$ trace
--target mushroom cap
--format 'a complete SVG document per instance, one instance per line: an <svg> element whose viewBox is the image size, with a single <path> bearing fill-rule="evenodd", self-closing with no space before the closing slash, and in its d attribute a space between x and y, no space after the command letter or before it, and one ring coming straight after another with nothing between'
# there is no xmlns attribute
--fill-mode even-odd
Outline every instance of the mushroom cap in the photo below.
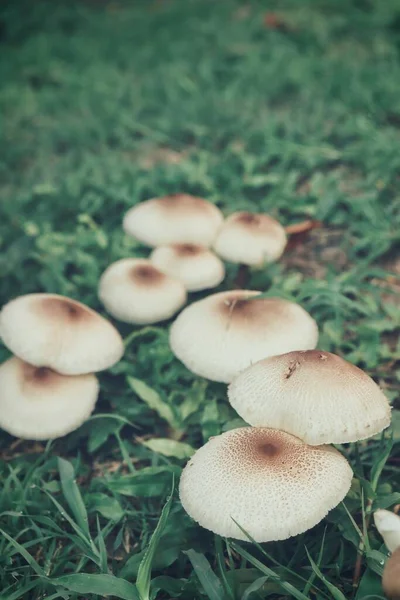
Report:
<svg viewBox="0 0 400 600"><path fill-rule="evenodd" d="M38 293L21 296L11 301L4 306L0 314L0 334L5 345L16 355L33 366L48 367L62 374L75 375L99 371L108 368L120 360L124 351L123 339L113 325L96 312L85 305L64 296L53 294Z"/></svg>
<svg viewBox="0 0 400 600"><path fill-rule="evenodd" d="M0 427L15 436L25 439L35 440L52 439L62 436L78 428L90 415L94 408L98 395L99 387L97 379L93 374L74 376L65 376L45 367L34 367L14 356L0 366Z"/></svg>
<svg viewBox="0 0 400 600"><path fill-rule="evenodd" d="M183 471L180 483L180 498L185 511L202 526L222 536L231 537L248 541L247 537L235 523L233 519L258 543L285 539L303 532L314 526L345 497L351 485L352 471L347 461L337 450L329 446L308 446L296 437L274 429L249 427L232 430L212 438L194 454Z"/></svg>
<svg viewBox="0 0 400 600"><path fill-rule="evenodd" d="M125 232L147 245L155 247L172 243L192 243L208 246L212 244L223 221L223 215L217 207L204 199L186 194L180 193L151 199L136 205L127 212L123 221L123 228Z"/></svg>
<svg viewBox="0 0 400 600"><path fill-rule="evenodd" d="M164 273L170 276L180 280L188 291L198 291L215 287L219 285L223 280L225 276L225 268L223 262L211 251L207 248L203 246L192 244L170 244L172 245L163 246L156 248L151 254L150 259L153 264Z"/></svg>
<svg viewBox="0 0 400 600"><path fill-rule="evenodd" d="M262 358L297 349L307 349L316 347L318 336L318 329L314 320L300 305L278 298L263 298L257 299L258 291L235 290L211 295L185 308L173 324L170 331L170 345L173 352L192 372L211 380L228 383L241 371Z"/></svg>
<svg viewBox="0 0 400 600"><path fill-rule="evenodd" d="M384 568L382 579L382 585L384 592L386 596L389 600L400 600L400 548L399 548L393 552L393 553L388 559Z"/></svg>
<svg viewBox="0 0 400 600"><path fill-rule="evenodd" d="M261 360L238 375L229 386L228 395L231 405L245 421L254 426L266 426L284 430L312 445L352 442L370 437L379 432L390 424L391 410L388 401L378 386L365 372L336 355L324 351L314 350L295 351Z"/></svg>
<svg viewBox="0 0 400 600"><path fill-rule="evenodd" d="M266 214L257 214L246 212L236 212L228 217L220 229L213 248L219 256L230 262L251 265L260 265L275 261L282 255L288 240L284 229L280 223Z"/></svg>
<svg viewBox="0 0 400 600"><path fill-rule="evenodd" d="M391 553L400 548L400 516L391 511L380 509L374 512L374 521L377 528L384 540L386 546Z"/></svg>
<svg viewBox="0 0 400 600"><path fill-rule="evenodd" d="M186 303L186 291L183 283L163 273L158 269L147 259L128 259L120 260L110 265L105 271L101 277L99 285L99 297L108 312L116 318L127 323L140 324L150 324L169 319Z"/></svg>

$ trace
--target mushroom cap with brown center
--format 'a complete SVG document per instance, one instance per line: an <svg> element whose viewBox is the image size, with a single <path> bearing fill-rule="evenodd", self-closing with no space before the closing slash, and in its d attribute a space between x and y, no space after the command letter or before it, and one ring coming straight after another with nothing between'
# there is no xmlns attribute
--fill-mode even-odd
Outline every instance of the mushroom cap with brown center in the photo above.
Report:
<svg viewBox="0 0 400 600"><path fill-rule="evenodd" d="M214 245L214 249L218 255L227 261L249 265L261 265L277 260L282 254L288 240L284 229L279 222L268 215L245 212L237 212L228 217L220 229Z"/></svg>
<svg viewBox="0 0 400 600"><path fill-rule="evenodd" d="M208 246L212 244L223 221L222 213L217 207L204 199L187 194L181 193L151 199L136 205L127 212L123 221L123 227L125 232L147 245L155 247L175 243L190 243Z"/></svg>
<svg viewBox="0 0 400 600"><path fill-rule="evenodd" d="M151 254L150 259L153 264L164 273L181 281L185 286L188 291L198 291L215 287L219 285L223 280L225 275L225 270L223 262L211 251L207 248L203 246L192 244L170 244L172 245L161 246L155 249Z"/></svg>
<svg viewBox="0 0 400 600"><path fill-rule="evenodd" d="M300 438L309 444L341 443L352 442L370 437L381 431L390 424L391 408L386 398L378 386L365 372L338 356L328 352L316 350L295 351L267 358L254 364L238 375L229 386L228 395L231 405L245 421L254 426L268 426L283 430Z"/></svg>
<svg viewBox="0 0 400 600"><path fill-rule="evenodd" d="M324 516L344 498L351 485L352 471L344 457L331 446L308 446L296 437L274 429L248 427L232 430L212 438L193 455L182 474L180 484L180 498L185 511L203 527L223 536L248 540L235 521L257 542L263 542L285 539L308 530L322 520Z"/></svg>
<svg viewBox="0 0 400 600"><path fill-rule="evenodd" d="M170 345L173 352L192 372L211 380L229 383L241 371L262 358L297 349L310 349L316 346L318 338L318 329L314 320L300 305L278 298L256 298L261 292L244 290L235 290L211 295L185 308L172 325L170 333Z"/></svg>
<svg viewBox="0 0 400 600"><path fill-rule="evenodd" d="M122 321L135 324L150 324L169 319L186 303L186 291L183 283L163 273L152 264L148 259L121 259L110 265L102 275L99 285L99 297L108 312L116 318Z"/></svg>
<svg viewBox="0 0 400 600"><path fill-rule="evenodd" d="M96 377L92 374L73 376L65 376L45 367L35 367L24 362L18 358L14 357L0 365L0 427L15 436L32 440L52 439L65 435L79 427L90 415L94 408L98 396L99 386Z"/></svg>
<svg viewBox="0 0 400 600"><path fill-rule="evenodd" d="M45 366L64 374L73 375L95 372L108 368L120 360L124 351L122 338L114 326L100 315L85 305L61 295L40 293L20 296L4 306L0 314L0 334L5 345L18 357L35 366Z"/></svg>

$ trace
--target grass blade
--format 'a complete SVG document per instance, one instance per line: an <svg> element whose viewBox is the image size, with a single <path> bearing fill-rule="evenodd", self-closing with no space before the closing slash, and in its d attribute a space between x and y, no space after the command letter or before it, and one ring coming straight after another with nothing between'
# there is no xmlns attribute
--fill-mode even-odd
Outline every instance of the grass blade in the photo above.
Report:
<svg viewBox="0 0 400 600"><path fill-rule="evenodd" d="M150 600L150 594L151 570L154 557L157 547L168 519L173 497L174 487L174 478L173 480L171 493L166 503L163 508L161 515L156 528L153 533L144 556L139 566L136 584L137 589L139 594L140 600Z"/></svg>
<svg viewBox="0 0 400 600"><path fill-rule="evenodd" d="M102 574L90 574L80 573L78 574L72 574L49 580L52 585L61 586L69 591L76 592L80 594L97 594L102 597L106 596L110 596L124 600L140 600L135 586L124 579L112 575Z"/></svg>
<svg viewBox="0 0 400 600"><path fill-rule="evenodd" d="M88 538L90 538L87 511L78 486L75 480L75 473L72 464L68 461L59 457L58 460L58 466L63 494L74 516L77 523Z"/></svg>
<svg viewBox="0 0 400 600"><path fill-rule="evenodd" d="M220 581L211 568L209 563L203 554L199 553L192 549L184 552L188 557L201 584L209 600L224 600L225 597L223 587Z"/></svg>

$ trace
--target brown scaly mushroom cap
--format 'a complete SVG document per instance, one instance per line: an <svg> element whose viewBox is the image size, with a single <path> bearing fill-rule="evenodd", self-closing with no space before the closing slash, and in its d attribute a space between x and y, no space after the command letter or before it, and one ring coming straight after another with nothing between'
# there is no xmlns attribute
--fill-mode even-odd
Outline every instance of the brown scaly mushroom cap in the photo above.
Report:
<svg viewBox="0 0 400 600"><path fill-rule="evenodd" d="M101 277L99 285L99 297L108 312L116 318L122 321L135 324L150 324L169 319L186 303L186 291L182 282L163 273L147 259L132 259L119 260L108 267Z"/></svg>
<svg viewBox="0 0 400 600"><path fill-rule="evenodd" d="M385 594L389 600L400 600L400 547L394 551L387 561L383 572L382 581L382 586Z"/></svg>
<svg viewBox="0 0 400 600"><path fill-rule="evenodd" d="M45 367L35 367L14 357L0 365L0 427L11 434L24 439L36 440L51 439L65 435L79 427L90 415L96 403L99 387L96 377L92 374L73 376L62 375Z"/></svg>
<svg viewBox="0 0 400 600"><path fill-rule="evenodd" d="M204 199L186 194L180 193L151 199L136 205L127 212L123 221L123 228L125 232L147 245L154 247L175 243L190 243L203 245L208 247L212 244L223 221L222 213L217 207Z"/></svg>
<svg viewBox="0 0 400 600"><path fill-rule="evenodd" d="M365 372L338 356L328 352L316 350L295 351L264 359L254 364L238 375L229 387L228 394L230 403L244 420L254 426L268 426L283 430L300 438L309 444L341 443L352 442L370 437L381 431L390 424L391 410L388 401L378 386Z"/></svg>
<svg viewBox="0 0 400 600"><path fill-rule="evenodd" d="M194 454L182 473L180 484L180 498L186 512L203 527L220 535L245 540L249 540L236 524L234 520L259 543L285 539L303 532L315 525L344 498L350 487L352 476L352 471L347 461L337 450L329 446L308 446L296 437L274 429L248 427L232 430L212 438Z"/></svg>
<svg viewBox="0 0 400 600"><path fill-rule="evenodd" d="M52 294L29 294L17 298L4 306L0 314L0 334L5 345L16 355L25 361L35 366L46 366L62 374L73 375L99 371L108 368L120 360L124 351L122 338L113 325L93 310L83 304L63 296Z"/></svg>

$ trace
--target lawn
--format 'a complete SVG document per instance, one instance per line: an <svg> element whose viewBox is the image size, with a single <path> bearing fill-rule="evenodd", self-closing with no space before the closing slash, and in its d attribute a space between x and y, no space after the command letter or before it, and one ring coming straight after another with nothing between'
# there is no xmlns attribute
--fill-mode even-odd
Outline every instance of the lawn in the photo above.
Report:
<svg viewBox="0 0 400 600"><path fill-rule="evenodd" d="M400 502L400 201L400 8L398 0L289 0L277 1L196 0L134 1L122 0L3 0L0 10L2 147L0 159L1 199L0 228L0 305L21 294L44 291L67 295L104 312L96 294L99 276L112 261L131 256L147 256L149 250L124 234L120 223L127 208L150 197L181 191L200 195L219 205L225 214L237 210L266 211L287 226L310 220L320 225L302 235L293 235L281 261L251 274L250 288L299 302L317 320L320 330L319 348L337 353L369 372L393 404L393 426L375 440L341 446L355 473L350 495L317 527L288 541L258 545L217 538L199 527L184 513L176 491L180 473L192 452L213 436L243 424L226 401L226 387L192 375L171 353L168 343L169 323L148 327L116 326L127 341L123 361L100 376L101 396L93 417L76 432L50 443L21 441L1 432L0 545L0 598L6 600L137 598L219 600L383 598L380 578L387 553L367 513L378 507L391 508ZM220 289L231 288L236 269L228 264L227 277ZM361 570L352 584L359 551ZM10 354L0 345L1 361Z"/></svg>

